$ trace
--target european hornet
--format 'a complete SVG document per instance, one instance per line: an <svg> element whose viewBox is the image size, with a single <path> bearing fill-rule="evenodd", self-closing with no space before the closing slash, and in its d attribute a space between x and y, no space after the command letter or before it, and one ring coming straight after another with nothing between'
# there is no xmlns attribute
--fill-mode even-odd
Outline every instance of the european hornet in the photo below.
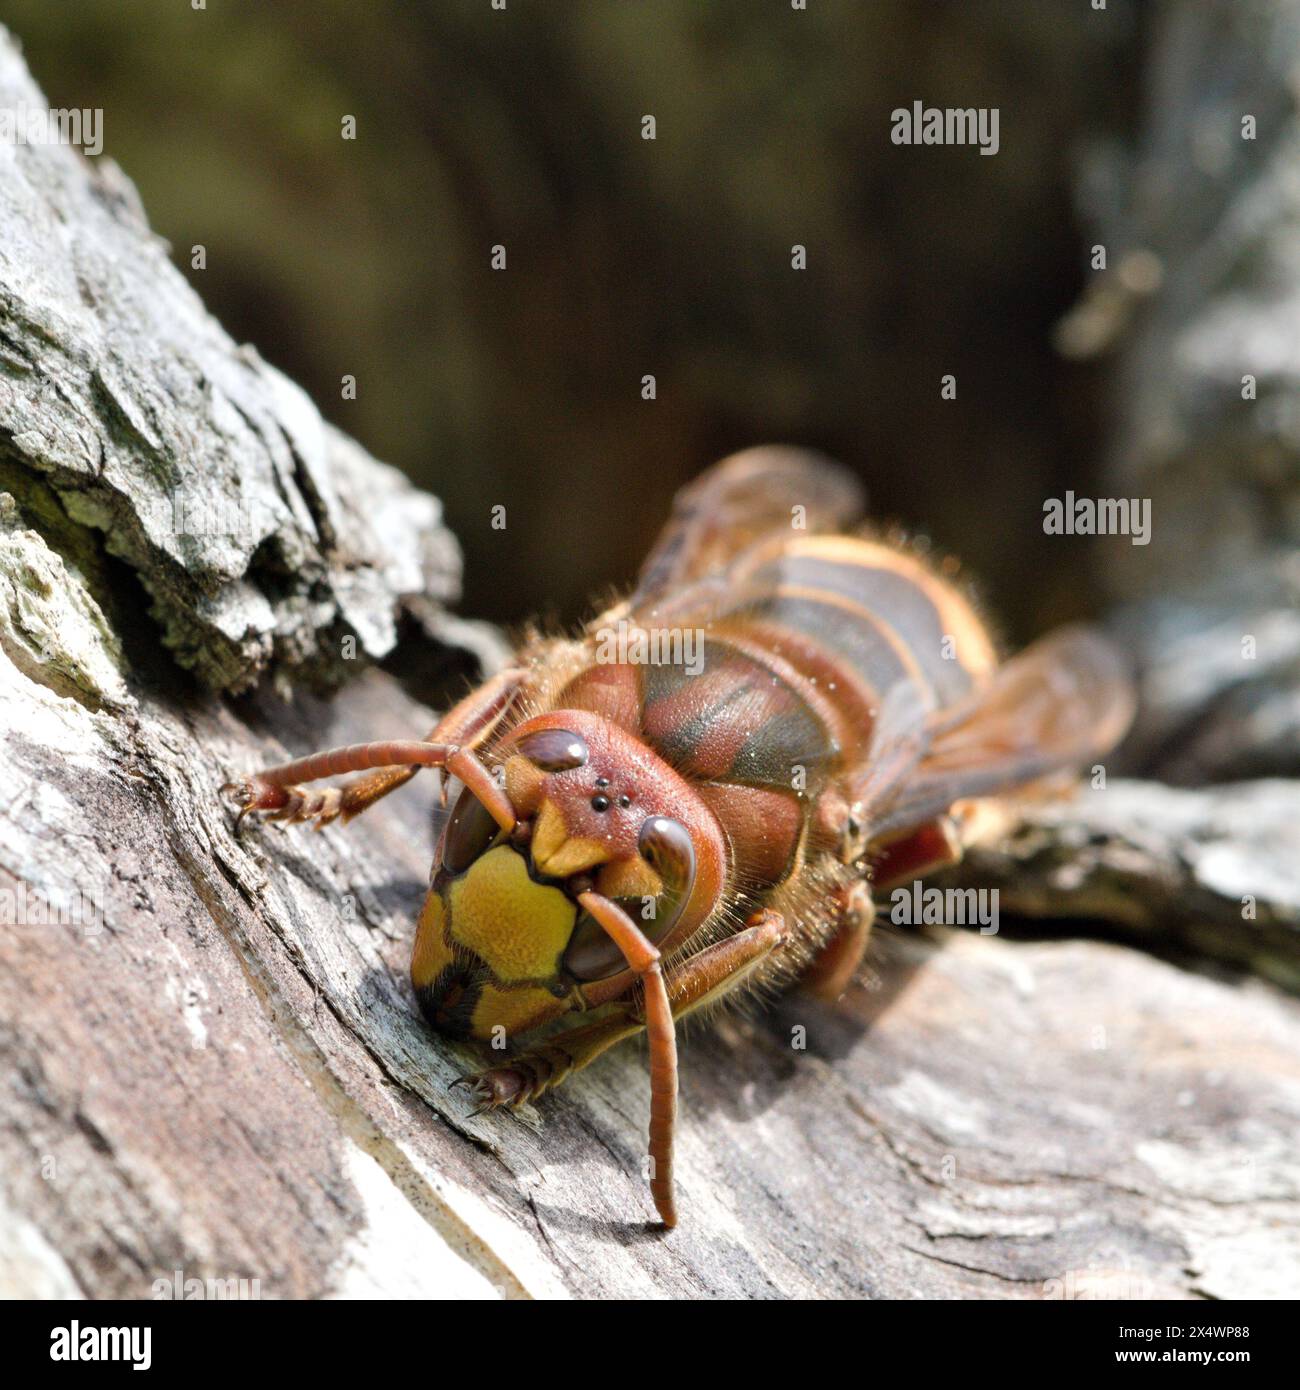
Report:
<svg viewBox="0 0 1300 1390"><path fill-rule="evenodd" d="M595 619L576 640L530 638L515 661L450 710L424 741L377 742L334 749L269 769L228 788L241 811L290 822L348 820L429 766L462 784L438 844L410 968L422 1013L440 1034L485 1040L529 1033L570 1012L583 1020L465 1081L486 1109L530 1102L615 1044L644 1030L649 1041L651 1193L665 1227L676 1225L672 1156L678 1079L674 1020L714 1002L801 979L823 996L838 997L861 962L873 922L872 894L959 859L971 800L1011 791L1089 763L1115 745L1129 724L1133 699L1120 657L1104 638L1083 626L1059 630L1003 664L987 628L948 565L934 566L908 545L868 533L844 534L861 512L858 484L835 464L798 450L762 447L727 458L685 488L630 597ZM299 784L374 769L347 787L305 791Z"/></svg>

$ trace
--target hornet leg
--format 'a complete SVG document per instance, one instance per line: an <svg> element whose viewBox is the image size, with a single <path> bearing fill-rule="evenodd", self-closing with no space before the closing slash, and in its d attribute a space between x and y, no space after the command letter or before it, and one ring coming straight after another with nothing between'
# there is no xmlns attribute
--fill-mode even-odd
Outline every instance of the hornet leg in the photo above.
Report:
<svg viewBox="0 0 1300 1390"><path fill-rule="evenodd" d="M868 884L859 879L840 890L839 923L803 977L802 987L818 998L831 1002L840 998L851 983L862 961L870 938L874 917L874 909Z"/></svg>
<svg viewBox="0 0 1300 1390"><path fill-rule="evenodd" d="M492 780L472 751L491 732L509 707L521 684L523 672L513 668L499 673L451 709L422 742L377 743L333 750L268 769L222 788L239 808L238 825L248 813L260 813L267 820L314 823L318 830L341 816L345 823L412 778L423 766L444 767L470 786L502 826L507 826L503 794L484 785ZM368 769L378 769L348 786L307 790L296 784ZM436 749L441 747L446 751L440 762ZM507 828L514 827L512 811Z"/></svg>
<svg viewBox="0 0 1300 1390"><path fill-rule="evenodd" d="M645 996L639 1005L627 1004L607 1018L558 1033L535 1048L479 1075L462 1079L485 1110L507 1105L513 1108L538 1097L624 1039L646 1029L650 1037L652 1090L651 1153L654 1164L651 1186L657 1209L667 1227L677 1224L672 1182L672 1134L676 1111L676 1052L673 1020L732 991L787 937L784 921L778 913L765 911L756 914L744 930L702 951L675 968L665 990L657 953L641 973ZM587 899L608 903L594 894L583 894L584 906L604 924ZM633 969L646 952L624 950ZM627 918L627 928L641 936L640 929ZM645 951L655 951L642 937Z"/></svg>
<svg viewBox="0 0 1300 1390"><path fill-rule="evenodd" d="M802 980L803 987L817 997L834 1003L851 984L869 944L874 917L871 888L881 892L960 860L962 844L955 821L948 817L940 817L868 851L873 864L871 882L854 881L840 891L839 923Z"/></svg>

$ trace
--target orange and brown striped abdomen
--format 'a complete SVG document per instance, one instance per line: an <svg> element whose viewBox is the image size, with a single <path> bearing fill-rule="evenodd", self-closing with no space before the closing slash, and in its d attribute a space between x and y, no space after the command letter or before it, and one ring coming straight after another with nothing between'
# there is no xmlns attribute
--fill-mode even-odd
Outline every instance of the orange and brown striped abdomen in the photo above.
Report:
<svg viewBox="0 0 1300 1390"><path fill-rule="evenodd" d="M673 624L701 626L705 636L705 670L697 677L675 667L655 668L643 682L643 725L648 737L699 779L789 786L792 764L803 763L811 776L863 760L870 753L880 710L895 701L923 714L950 706L970 696L997 664L989 633L966 596L913 555L878 542L845 537L806 537L773 542L752 553L735 568L725 597L694 613L687 606L673 614Z"/></svg>
<svg viewBox="0 0 1300 1390"><path fill-rule="evenodd" d="M897 703L921 715L958 703L986 679L997 659L985 626L961 591L914 556L879 542L846 537L780 538L751 552L736 566L725 589L710 588L663 606L661 618L639 617L648 627L658 622L694 633L698 644L694 669L683 663L599 669L579 678L560 699L609 712L616 703L628 718L634 708L640 734L661 756L699 786L746 863L747 877L777 883L793 867L814 797L836 774L870 760L882 710Z"/></svg>
<svg viewBox="0 0 1300 1390"><path fill-rule="evenodd" d="M855 694L866 691L877 708L903 687L926 709L942 709L963 700L988 677L998 660L989 633L968 599L960 590L914 555L877 541L834 536L799 538L765 546L738 566L734 583L749 595L739 597L733 608L745 621L782 626L827 652L829 660L852 678Z"/></svg>

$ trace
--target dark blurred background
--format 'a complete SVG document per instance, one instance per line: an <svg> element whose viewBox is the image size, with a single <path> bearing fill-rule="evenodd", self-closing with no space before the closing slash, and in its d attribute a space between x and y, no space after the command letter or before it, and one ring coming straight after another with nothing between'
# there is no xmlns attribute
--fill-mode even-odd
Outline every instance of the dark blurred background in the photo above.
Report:
<svg viewBox="0 0 1300 1390"><path fill-rule="evenodd" d="M1086 285L1090 241L1072 199L1087 149L1128 135L1138 118L1139 23L1121 0L1101 16L1082 1L813 0L800 12L786 0L512 1L500 12L486 0L207 0L0 0L51 105L104 108L105 150L136 182L152 222L215 315L306 388L329 418L443 498L466 555L465 612L511 622L535 612L572 622L602 588L631 579L679 484L724 452L771 439L822 447L865 478L874 514L901 521L963 557L1015 640L1096 605L1085 545L1043 537L1043 498L1094 490L1107 408L1105 366L1066 361L1052 347L1052 329ZM893 146L890 111L919 99L930 106L999 107L1001 149ZM506 272L489 268L493 244L507 246ZM943 374L957 376L957 400L940 400ZM793 244L807 246L808 269L791 269ZM190 269L192 245L206 247L207 269ZM642 400L643 375L657 377L657 400ZM357 377L357 399L341 399L343 375ZM357 140L341 139L343 116L356 116ZM490 526L494 505L508 507L505 531ZM657 140L641 139L644 115L656 117Z"/></svg>

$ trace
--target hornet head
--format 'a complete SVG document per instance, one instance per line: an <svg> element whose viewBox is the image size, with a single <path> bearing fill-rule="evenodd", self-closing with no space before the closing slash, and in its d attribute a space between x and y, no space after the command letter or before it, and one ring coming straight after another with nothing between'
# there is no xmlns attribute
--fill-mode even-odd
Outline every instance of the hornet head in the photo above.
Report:
<svg viewBox="0 0 1300 1390"><path fill-rule="evenodd" d="M577 894L592 890L617 902L661 951L672 950L709 917L722 893L725 870L724 835L695 790L639 739L600 715L570 709L533 717L514 728L495 749L499 775L518 822L507 834L468 789L461 790L440 842L430 890L419 921L411 977L423 1011L436 1030L457 1037L491 1038L525 1031L572 1009L591 1008L621 994L631 981L622 953L603 928L577 901Z"/></svg>

